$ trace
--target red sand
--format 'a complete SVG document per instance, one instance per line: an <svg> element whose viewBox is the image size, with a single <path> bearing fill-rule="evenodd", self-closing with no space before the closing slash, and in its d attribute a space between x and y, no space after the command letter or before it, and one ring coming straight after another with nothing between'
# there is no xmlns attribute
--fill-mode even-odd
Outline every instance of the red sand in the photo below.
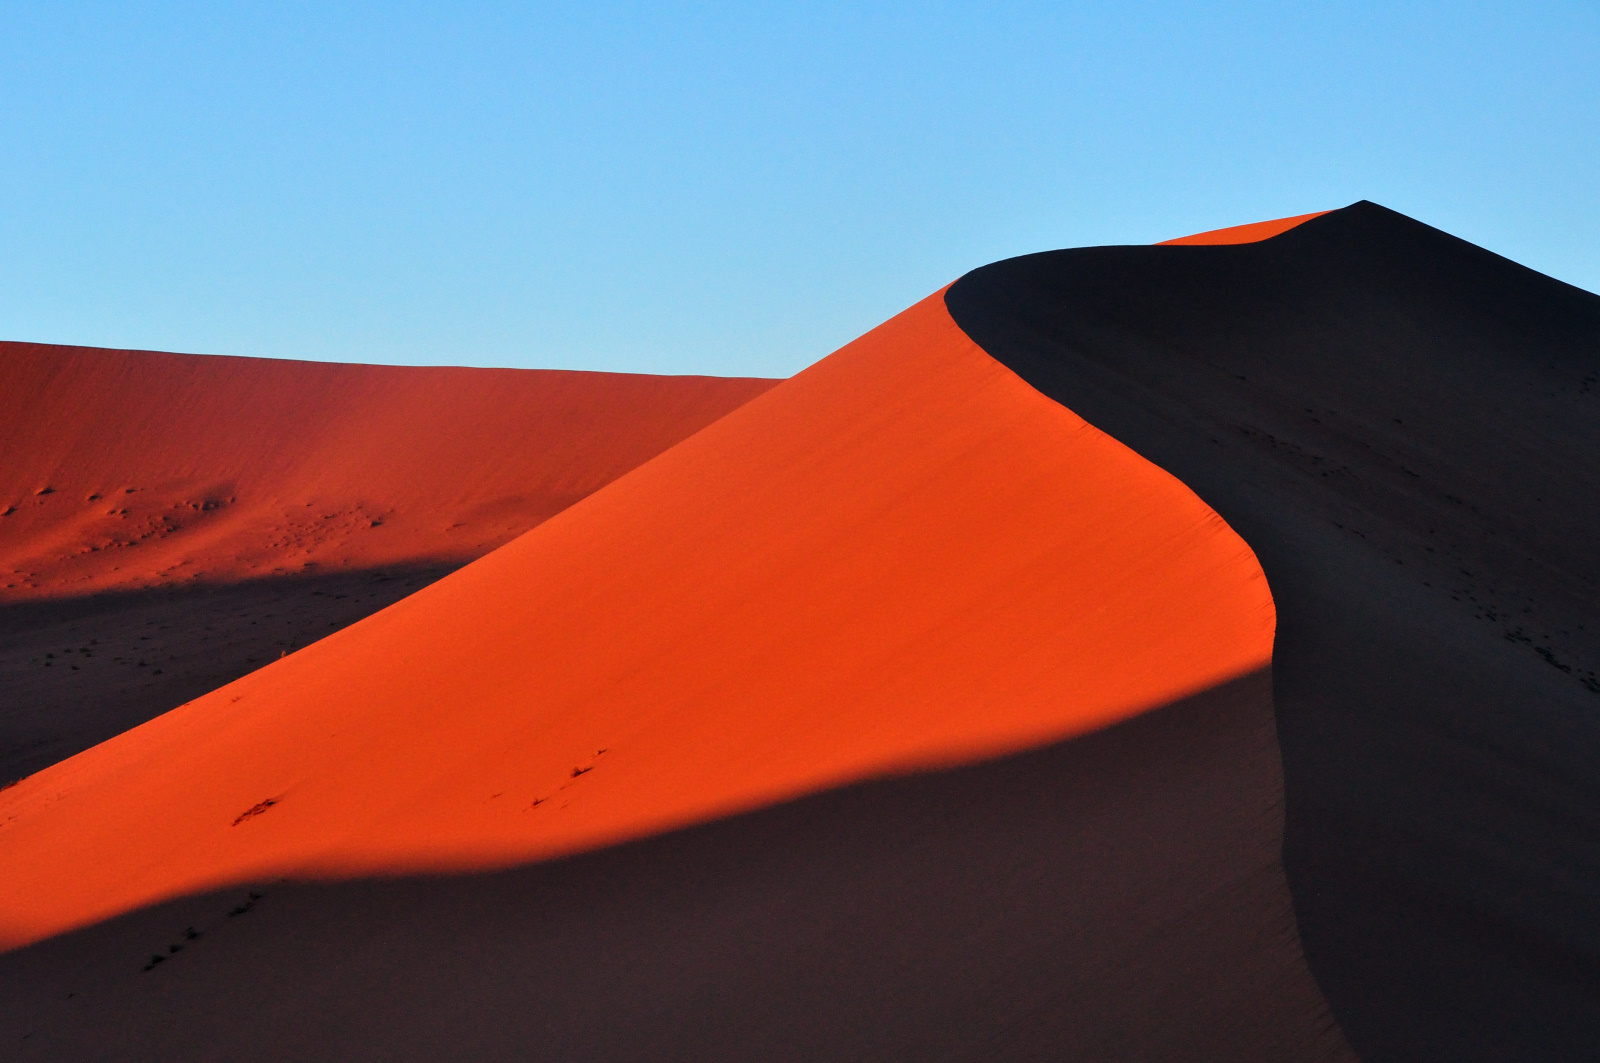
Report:
<svg viewBox="0 0 1600 1063"><path fill-rule="evenodd" d="M1091 731L1267 665L1275 612L1252 551L1181 483L1028 386L977 348L949 319L939 293L477 562L362 622L0 792L0 941L11 947L176 895L269 876L331 877L502 866L606 845L865 777L959 763ZM337 411L367 394L354 384L316 425L354 456L339 470L302 469L224 423L211 425L235 465L278 462L280 482L322 492L374 477L396 507L445 494L457 505L468 485L384 478L381 450L360 433L338 437ZM426 411L428 387L419 385L386 421L403 437ZM468 452L482 437L463 434L449 444ZM115 408L110 392L87 409Z"/></svg>
<svg viewBox="0 0 1600 1063"><path fill-rule="evenodd" d="M1229 227L1159 242L1157 246L1186 245L1218 245L1252 243L1270 238L1328 212L1320 211L1302 215Z"/></svg>
<svg viewBox="0 0 1600 1063"><path fill-rule="evenodd" d="M9 397L0 442L0 602L189 583L225 583L266 575L403 564L467 561L513 538L772 386L774 381L546 371L366 366L0 343L0 393Z"/></svg>

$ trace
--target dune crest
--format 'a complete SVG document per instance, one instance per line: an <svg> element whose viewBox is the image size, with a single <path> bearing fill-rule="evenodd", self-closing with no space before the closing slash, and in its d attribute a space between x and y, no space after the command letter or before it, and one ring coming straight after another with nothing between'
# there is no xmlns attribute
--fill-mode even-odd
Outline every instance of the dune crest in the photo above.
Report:
<svg viewBox="0 0 1600 1063"><path fill-rule="evenodd" d="M1274 237L1329 212L1321 211L1301 215L1223 228L1158 242L1157 246L1200 246L1254 243Z"/></svg>
<svg viewBox="0 0 1600 1063"><path fill-rule="evenodd" d="M947 291L951 314L977 342L1039 389L1183 479L1253 546L1271 583L1279 620L1272 672L1287 805L1284 856L1308 961L1354 1048L1369 1060L1590 1059L1600 1032L1600 850L1592 843L1600 816L1600 607L1600 447L1600 298L1369 202L1358 202L1257 242L1185 249L1116 247L1064 250L995 263L968 274Z"/></svg>
<svg viewBox="0 0 1600 1063"><path fill-rule="evenodd" d="M497 866L591 848L882 773L953 764L1082 733L1263 667L1271 655L1273 603L1249 549L1182 485L1027 386L980 351L950 322L937 295L485 558L361 623L33 777L0 796L0 920L12 945L178 894L262 876L337 876Z"/></svg>

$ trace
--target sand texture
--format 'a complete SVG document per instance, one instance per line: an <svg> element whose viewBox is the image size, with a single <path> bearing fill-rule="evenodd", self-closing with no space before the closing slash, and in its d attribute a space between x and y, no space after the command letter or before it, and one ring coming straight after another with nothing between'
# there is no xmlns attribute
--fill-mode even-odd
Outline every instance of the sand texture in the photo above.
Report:
<svg viewBox="0 0 1600 1063"><path fill-rule="evenodd" d="M200 1058L224 1043L226 1058L723 1059L1349 1059L1301 957L1281 862L1282 788L1267 676L1274 628L1273 599L1250 547L1182 483L1019 379L958 329L939 293L499 548L369 618L0 792L0 928L14 951L0 959L8 994L2 1036L26 1058Z"/></svg>
<svg viewBox="0 0 1600 1063"><path fill-rule="evenodd" d="M365 366L0 343L0 455L0 769L0 785L53 763L217 687L375 611L522 533L772 386L772 381L566 372Z"/></svg>
<svg viewBox="0 0 1600 1063"><path fill-rule="evenodd" d="M1285 860L1308 960L1340 1023L1364 1061L1594 1059L1600 1024L1600 537L1600 299L1368 202L1309 219L1264 242L1234 246L1111 247L1047 253L985 266L950 287L946 302L961 328L1027 381L1188 484L1252 546L1269 580L1279 617L1272 672L1288 799Z"/></svg>

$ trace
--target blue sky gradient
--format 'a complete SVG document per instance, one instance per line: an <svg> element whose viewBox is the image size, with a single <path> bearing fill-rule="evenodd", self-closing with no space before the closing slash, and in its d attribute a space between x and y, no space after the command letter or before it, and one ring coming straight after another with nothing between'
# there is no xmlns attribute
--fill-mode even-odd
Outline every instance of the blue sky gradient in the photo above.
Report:
<svg viewBox="0 0 1600 1063"><path fill-rule="evenodd" d="M0 7L0 339L328 360L763 375L791 374L967 270L998 258L1057 247L1138 242L1373 199L1587 289L1600 290L1600 4L1304 4L349 4L8 3Z"/></svg>

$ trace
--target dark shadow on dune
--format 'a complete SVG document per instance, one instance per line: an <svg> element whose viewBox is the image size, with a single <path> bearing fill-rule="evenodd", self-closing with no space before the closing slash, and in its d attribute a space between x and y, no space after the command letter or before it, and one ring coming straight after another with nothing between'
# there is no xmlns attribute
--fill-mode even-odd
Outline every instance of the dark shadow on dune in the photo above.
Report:
<svg viewBox="0 0 1600 1063"><path fill-rule="evenodd" d="M1301 959L1280 862L1281 792L1268 677L1259 673L1090 736L985 764L848 787L750 814L575 858L491 874L318 885L266 884L184 899L0 957L3 1054L16 1059L745 1060L1311 1060L1348 1058Z"/></svg>
<svg viewBox="0 0 1600 1063"><path fill-rule="evenodd" d="M1032 384L1186 482L1242 535L1260 558L1276 601L1275 695L1288 798L1285 861L1308 959L1353 1045L1366 1061L1594 1059L1600 1042L1600 508L1600 299L1368 202L1317 218L1265 243L1224 247L1114 247L1045 253L986 266L957 282L946 295L951 315L977 343Z"/></svg>
<svg viewBox="0 0 1600 1063"><path fill-rule="evenodd" d="M379 610L461 566L452 562L269 577L230 584L205 584L26 601L0 601L0 785L31 774L210 691Z"/></svg>

